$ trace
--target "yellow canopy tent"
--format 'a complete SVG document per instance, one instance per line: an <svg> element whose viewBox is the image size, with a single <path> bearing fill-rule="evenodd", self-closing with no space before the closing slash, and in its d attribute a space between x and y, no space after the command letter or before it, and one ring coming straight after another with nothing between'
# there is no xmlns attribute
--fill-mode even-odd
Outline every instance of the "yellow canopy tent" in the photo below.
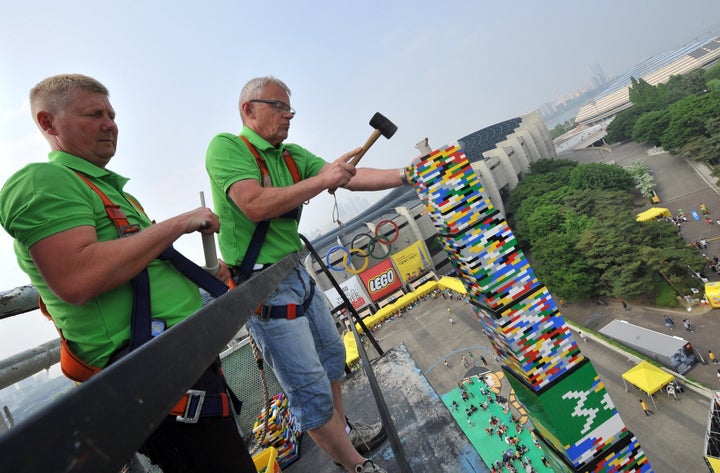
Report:
<svg viewBox="0 0 720 473"><path fill-rule="evenodd" d="M666 208L654 207L640 213L636 217L636 221L640 222L644 222L651 221L661 216L665 217L669 217L673 214Z"/></svg>
<svg viewBox="0 0 720 473"><path fill-rule="evenodd" d="M709 303L711 307L716 308L720 308L720 282L711 282L705 283L705 296Z"/></svg>
<svg viewBox="0 0 720 473"><path fill-rule="evenodd" d="M655 366L645 361L642 361L622 375L623 380L629 382L643 391L653 400L654 405L655 401L651 395L660 390L665 386L674 380L674 376ZM627 384L625 386L627 390Z"/></svg>
<svg viewBox="0 0 720 473"><path fill-rule="evenodd" d="M343 336L343 341L345 346L346 352L346 364L350 365L359 359L359 354L357 345L353 333L347 330Z"/></svg>
<svg viewBox="0 0 720 473"><path fill-rule="evenodd" d="M441 287L449 289L461 294L466 294L467 292L461 280L457 278L447 276L443 276L438 283Z"/></svg>

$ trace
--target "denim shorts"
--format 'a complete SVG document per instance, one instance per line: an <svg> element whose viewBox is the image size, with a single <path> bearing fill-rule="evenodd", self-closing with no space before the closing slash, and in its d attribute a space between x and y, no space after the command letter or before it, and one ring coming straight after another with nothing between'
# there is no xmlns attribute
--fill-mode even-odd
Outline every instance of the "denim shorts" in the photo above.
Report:
<svg viewBox="0 0 720 473"><path fill-rule="evenodd" d="M282 319L263 320L256 316L252 316L247 326L263 355L264 360L270 365L289 400L289 407L302 430L312 430L329 422L333 415L334 408L330 382L341 380L344 374L345 360L345 348L322 292L316 289L313 299L304 316L292 320ZM301 305L309 293L313 281L302 265L297 265L284 279L266 301L264 305L286 305L290 303Z"/></svg>

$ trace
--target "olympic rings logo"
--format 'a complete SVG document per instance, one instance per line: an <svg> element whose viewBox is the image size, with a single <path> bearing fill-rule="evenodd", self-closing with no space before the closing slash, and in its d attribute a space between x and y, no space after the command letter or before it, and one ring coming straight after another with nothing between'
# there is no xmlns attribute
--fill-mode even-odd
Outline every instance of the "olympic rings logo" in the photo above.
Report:
<svg viewBox="0 0 720 473"><path fill-rule="evenodd" d="M346 246L335 246L329 249L326 255L326 266L333 271L346 271L352 274L358 274L364 271L368 267L370 256L376 259L383 259L390 255L392 247L391 244L395 242L399 236L399 228L397 224L391 220L386 219L379 222L375 228L374 235L370 233L362 233L355 235L351 242L349 250ZM337 252L342 252L342 267L334 266L331 262L331 256ZM383 235L380 230L384 224L389 224L393 226L393 231L394 235L390 238ZM364 258L364 262L359 269L355 269L348 264L351 263L353 256ZM379 243L386 246L386 253L381 255L374 254ZM364 247L360 244L364 239L368 240Z"/></svg>

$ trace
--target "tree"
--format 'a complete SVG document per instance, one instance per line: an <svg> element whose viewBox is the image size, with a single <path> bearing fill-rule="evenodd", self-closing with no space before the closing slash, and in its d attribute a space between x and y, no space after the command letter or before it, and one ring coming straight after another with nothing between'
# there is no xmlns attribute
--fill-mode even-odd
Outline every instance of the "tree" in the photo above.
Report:
<svg viewBox="0 0 720 473"><path fill-rule="evenodd" d="M720 64L717 64L704 71L703 77L706 83L708 83L714 80L720 79Z"/></svg>
<svg viewBox="0 0 720 473"><path fill-rule="evenodd" d="M554 139L562 135L568 131L573 129L577 126L573 118L561 124L557 124L551 131L550 129L550 135L552 139Z"/></svg>
<svg viewBox="0 0 720 473"><path fill-rule="evenodd" d="M529 179L523 179L510 195L516 207L514 232L533 260L538 276L551 291L570 301L596 296L627 298L658 293L667 287L665 280L669 281L676 287L687 289L692 283L687 272L688 267L695 271L704 267L705 260L683 242L674 225L666 222L636 223L631 172L618 167L599 164L586 164L569 167L557 165L553 171L550 162L538 166L548 172L528 175L536 180L527 184L530 189L523 189ZM632 163L633 171L642 176L645 168L641 163ZM583 184L576 188L574 179ZM568 181L568 168L572 179ZM607 181L616 183L609 187ZM611 190L619 186L623 190ZM628 181L620 186L615 184Z"/></svg>
<svg viewBox="0 0 720 473"><path fill-rule="evenodd" d="M611 143L616 143L631 139L633 128L637 120L645 111L645 109L639 106L634 106L617 114L615 118L608 124L606 131L607 131L606 140Z"/></svg>
<svg viewBox="0 0 720 473"><path fill-rule="evenodd" d="M574 168L570 175L570 186L575 189L597 191L606 191L615 190L628 191L633 188L633 180L629 173L619 166L615 166L598 163L592 163Z"/></svg>
<svg viewBox="0 0 720 473"><path fill-rule="evenodd" d="M652 111L645 113L638 117L633 127L631 137L635 141L650 144L654 146L661 146L662 138L668 127L670 120L670 116L666 109L657 111Z"/></svg>
<svg viewBox="0 0 720 473"><path fill-rule="evenodd" d="M720 92L720 79L713 79L706 84L709 91L715 93L716 93Z"/></svg>
<svg viewBox="0 0 720 473"><path fill-rule="evenodd" d="M543 281L552 291L568 301L584 299L592 296L598 281L599 274L586 265L583 255L575 248L576 242L576 235L561 232L552 232L542 237L533 245L532 254L533 260L536 261L535 268L539 279Z"/></svg>
<svg viewBox="0 0 720 473"><path fill-rule="evenodd" d="M642 79L637 80L633 77L630 78L631 84L629 88L629 98L632 103L643 108L651 109L655 107L659 97L658 90Z"/></svg>
<svg viewBox="0 0 720 473"><path fill-rule="evenodd" d="M662 146L670 152L677 152L694 138L698 136L709 136L707 124L712 118L720 118L720 94L710 93L699 96L689 96L671 105L668 109L670 119L667 130L662 137Z"/></svg>

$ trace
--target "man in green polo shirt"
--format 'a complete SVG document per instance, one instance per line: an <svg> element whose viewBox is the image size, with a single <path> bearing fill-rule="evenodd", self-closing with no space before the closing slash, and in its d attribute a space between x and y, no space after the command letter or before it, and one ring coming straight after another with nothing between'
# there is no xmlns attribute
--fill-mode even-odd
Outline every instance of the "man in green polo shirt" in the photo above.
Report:
<svg viewBox="0 0 720 473"><path fill-rule="evenodd" d="M206 167L209 174L215 210L223 223L218 240L223 257L236 272L242 264L258 222L269 220L269 226L253 269L259 270L302 248L298 227L300 208L304 202L325 191L342 187L352 190L381 190L401 186L405 181L402 169L357 168L348 161L361 150L356 148L332 162L327 162L298 145L284 143L295 112L289 104L290 89L281 81L272 77L259 77L249 81L241 92L239 106L243 127L239 136L226 133L215 136L207 149ZM381 424L370 425L359 422L346 423L340 381L344 373L345 353L343 344L322 293L314 290L314 283L303 266L299 264L281 283L263 305L263 315L252 317L247 326L288 397L291 411L303 430L338 463L354 473L382 473L386 471L363 456L382 442L386 436Z"/></svg>
<svg viewBox="0 0 720 473"><path fill-rule="evenodd" d="M15 240L15 251L20 268L27 273L73 353L87 365L102 369L129 344L134 294L129 282L146 268L149 281L150 315L157 325L169 327L186 318L202 306L198 287L165 261L156 258L183 234L199 231L205 234L217 233L220 226L218 217L207 208L198 208L153 225L135 199L122 191L127 179L105 168L116 151L118 129L107 89L95 79L77 74L65 74L47 78L35 86L30 93L31 110L36 123L50 146L49 162L29 164L9 178L0 192L0 223ZM167 472L257 471L231 416L204 417L198 423L181 423L169 415L140 449ZM215 362L192 388L225 397L222 374ZM120 207L134 233L120 239L119 229L106 211L101 194ZM216 276L226 281L230 276L224 262ZM96 186L95 191L84 179Z"/></svg>

